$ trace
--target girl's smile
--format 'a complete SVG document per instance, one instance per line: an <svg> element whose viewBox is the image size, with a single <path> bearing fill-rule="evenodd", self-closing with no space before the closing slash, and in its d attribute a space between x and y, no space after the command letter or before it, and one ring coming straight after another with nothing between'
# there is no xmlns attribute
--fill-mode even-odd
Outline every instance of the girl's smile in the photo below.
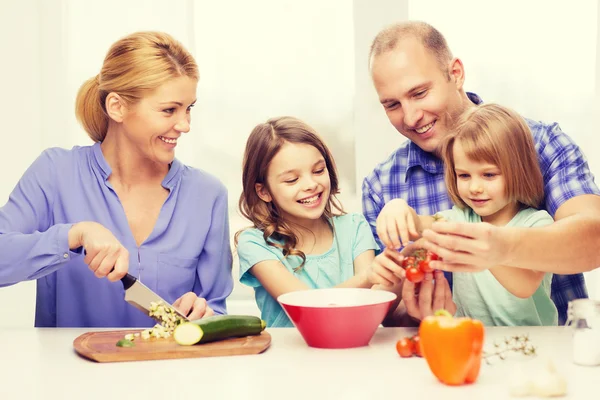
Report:
<svg viewBox="0 0 600 400"><path fill-rule="evenodd" d="M321 204L322 200L322 192L315 195L297 201L299 203L306 207L311 208L317 207Z"/></svg>

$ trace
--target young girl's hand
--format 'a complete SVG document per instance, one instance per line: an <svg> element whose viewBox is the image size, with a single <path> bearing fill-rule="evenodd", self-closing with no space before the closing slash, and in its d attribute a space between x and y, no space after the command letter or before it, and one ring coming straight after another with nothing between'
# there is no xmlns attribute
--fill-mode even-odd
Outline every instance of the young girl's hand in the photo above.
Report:
<svg viewBox="0 0 600 400"><path fill-rule="evenodd" d="M376 221L376 228L378 236L384 245L389 248L398 249L408 244L410 240L414 240L420 237L420 233L422 229L419 218L414 209L409 206L404 199L394 199L386 204L379 214Z"/></svg>
<svg viewBox="0 0 600 400"><path fill-rule="evenodd" d="M394 249L387 248L382 252L372 262L368 272L368 279L371 285L379 285L388 286L398 284L405 276L405 270L400 266L404 257Z"/></svg>

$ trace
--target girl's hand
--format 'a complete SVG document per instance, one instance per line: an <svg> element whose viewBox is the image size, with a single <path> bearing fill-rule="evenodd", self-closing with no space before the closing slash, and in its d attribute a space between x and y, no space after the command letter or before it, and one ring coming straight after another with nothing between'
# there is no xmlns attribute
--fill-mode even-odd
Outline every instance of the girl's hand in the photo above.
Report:
<svg viewBox="0 0 600 400"><path fill-rule="evenodd" d="M84 261L94 273L96 277L101 278L107 277L108 281L116 281L120 279L127 273L129 264L129 252L116 238L109 230L100 224L95 222L81 222L72 226L68 233L69 249L75 249L79 247L84 247L86 255Z"/></svg>
<svg viewBox="0 0 600 400"><path fill-rule="evenodd" d="M386 247L394 249L399 249L407 244L412 240L419 238L422 229L419 218L414 209L409 206L404 199L394 199L386 204L379 214L376 221L376 230L379 238Z"/></svg>
<svg viewBox="0 0 600 400"><path fill-rule="evenodd" d="M214 315L214 311L208 306L207 302L204 298L200 298L193 292L187 292L173 303L173 307L177 309L180 313L186 316L190 321L195 320Z"/></svg>
<svg viewBox="0 0 600 400"><path fill-rule="evenodd" d="M368 280L371 285L381 285L386 286L395 285L399 283L405 278L405 270L400 266L404 257L395 250L387 248L373 260L368 271Z"/></svg>

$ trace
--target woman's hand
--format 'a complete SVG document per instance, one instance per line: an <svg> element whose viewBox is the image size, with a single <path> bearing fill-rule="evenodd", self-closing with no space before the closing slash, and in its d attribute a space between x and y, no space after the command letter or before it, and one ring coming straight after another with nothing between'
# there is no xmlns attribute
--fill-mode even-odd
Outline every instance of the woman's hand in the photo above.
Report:
<svg viewBox="0 0 600 400"><path fill-rule="evenodd" d="M200 298L193 292L187 292L173 303L173 307L177 309L181 314L186 316L190 321L195 320L214 315L214 311L208 306L207 302L204 298Z"/></svg>
<svg viewBox="0 0 600 400"><path fill-rule="evenodd" d="M393 249L399 249L403 246L407 245L410 241L418 238L422 229L419 217L413 209L402 199L394 199L387 203L378 215L376 222L376 229L378 237L386 247Z"/></svg>
<svg viewBox="0 0 600 400"><path fill-rule="evenodd" d="M100 224L95 222L80 222L72 226L68 233L69 248L72 249L83 247L86 253L84 261L97 278L102 278L106 277L110 281L116 281L122 278L128 272L129 262L129 252L116 238L109 230Z"/></svg>

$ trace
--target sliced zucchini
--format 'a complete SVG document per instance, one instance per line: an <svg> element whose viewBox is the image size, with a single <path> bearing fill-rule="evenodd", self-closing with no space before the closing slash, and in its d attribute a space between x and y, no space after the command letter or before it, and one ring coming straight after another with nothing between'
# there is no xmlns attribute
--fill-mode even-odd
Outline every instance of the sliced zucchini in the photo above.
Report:
<svg viewBox="0 0 600 400"><path fill-rule="evenodd" d="M176 327L173 334L174 339L178 344L187 346L196 344L201 340L204 334L202 328L198 325L191 322L184 322Z"/></svg>

